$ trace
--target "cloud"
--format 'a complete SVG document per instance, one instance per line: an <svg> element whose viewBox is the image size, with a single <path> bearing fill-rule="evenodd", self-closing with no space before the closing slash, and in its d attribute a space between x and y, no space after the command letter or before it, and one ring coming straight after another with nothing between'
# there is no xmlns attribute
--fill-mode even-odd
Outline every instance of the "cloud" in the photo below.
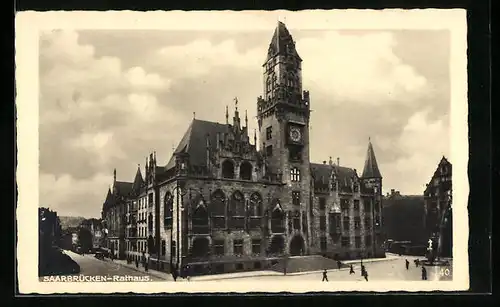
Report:
<svg viewBox="0 0 500 307"><path fill-rule="evenodd" d="M40 173L40 206L48 207L58 212L59 215L71 215L89 217L97 217L106 196L107 190L112 179L112 175L108 175L99 173L88 179L80 180L74 178L68 174L64 174L57 176L52 174Z"/></svg>
<svg viewBox="0 0 500 307"><path fill-rule="evenodd" d="M386 184L394 187L403 193L410 194L422 194L426 184L432 176L442 156L449 157L450 153L449 126L449 120L448 116L443 116L436 120L430 120L430 110L427 109L414 114L408 121L396 143L396 144L405 155L401 157L392 163L386 163L382 165L387 175L385 180Z"/></svg>
<svg viewBox="0 0 500 307"><path fill-rule="evenodd" d="M322 37L301 39L297 43L298 52L304 60L303 65L303 78L305 88L317 89L331 95L332 103L339 104L347 100L365 105L397 104L413 102L428 82L426 78L416 72L414 68L404 63L394 54L393 49L396 43L393 34L385 32L370 33L361 35L343 34L336 32L327 32Z"/></svg>
<svg viewBox="0 0 500 307"><path fill-rule="evenodd" d="M122 46L103 46L109 33L101 35L96 44L89 37L84 45L76 32L55 31L42 36L40 55L40 159L41 181L48 180L41 187L41 203L57 207L66 212L93 211L96 217L101 208L113 169L117 168L119 180L132 181L138 164L152 151L156 151L160 165L165 165L196 111L196 118L225 123L225 105L230 105L230 122L233 115L232 98L238 96L241 120L244 121L244 110L248 110L250 131L256 127L256 97L262 93L262 66L272 33L263 33L265 39L236 32L219 33L191 32L175 33L154 31L153 38L165 35L168 45L154 44L156 49L149 49L132 40L123 32L113 40ZM442 87L438 81L407 63L393 50L400 43L392 32L341 33L337 32L309 33L297 31L297 49L303 60L303 88L311 91L311 161L318 162L339 156L341 165L356 168L361 174L370 135L384 179L384 189L397 188L403 193L420 193L420 186L427 182L442 154L448 155L448 120L443 116L449 112L449 100L433 89ZM149 32L144 31L137 35L144 42L150 41ZM433 63L444 63L434 71L447 70L445 59ZM75 191L58 192L52 186L71 189ZM94 31L92 37L99 37L99 31ZM434 55L421 53L422 58Z"/></svg>
<svg viewBox="0 0 500 307"><path fill-rule="evenodd" d="M42 63L41 76L41 87L43 91L43 95L50 99L57 100L65 104L75 101L75 97L82 98L87 98L92 100L101 98L115 92L137 92L160 91L168 90L170 81L156 74L148 73L141 67L134 67L124 71L120 58L108 56L95 57L95 50L92 46L78 44L78 33L67 31L55 31L48 34L43 35L41 40L40 57Z"/></svg>
<svg viewBox="0 0 500 307"><path fill-rule="evenodd" d="M254 48L242 53L238 51L234 40L226 40L218 44L214 44L207 40L197 40L187 44L161 48L157 53L158 57L155 62L168 74L172 74L178 77L182 77L195 78L204 76L208 74L213 73L213 69L229 68L232 70L249 69L254 70L259 70L263 63L265 54L261 48Z"/></svg>
<svg viewBox="0 0 500 307"><path fill-rule="evenodd" d="M54 31L43 35L41 39L40 66L40 167L42 171L59 175L67 173L75 178L82 179L91 177L97 172L105 170L110 172L113 167L130 162L131 156L135 158L144 148L135 148L135 153L128 153L130 140L140 139L148 129L157 130L168 119L170 124L183 117L170 110L168 104L159 102L156 95L170 91L170 80L158 74L147 71L142 67L136 66L125 69L119 57L111 56L97 57L93 46L79 44L78 33L69 31Z"/></svg>

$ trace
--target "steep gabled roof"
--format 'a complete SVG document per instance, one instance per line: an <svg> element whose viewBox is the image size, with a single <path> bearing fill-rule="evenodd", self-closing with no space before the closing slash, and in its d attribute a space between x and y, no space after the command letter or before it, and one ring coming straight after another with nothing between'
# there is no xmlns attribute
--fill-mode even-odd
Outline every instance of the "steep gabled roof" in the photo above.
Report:
<svg viewBox="0 0 500 307"><path fill-rule="evenodd" d="M279 54L281 55L288 54L290 51L294 57L295 56L301 60L301 59L296 50L294 42L292 37L287 28L285 24L281 22L278 22L271 41L269 47L266 62L271 58Z"/></svg>
<svg viewBox="0 0 500 307"><path fill-rule="evenodd" d="M113 195L111 191L112 190L108 188L108 192L105 200L103 204L103 209L104 211L109 208L113 206L114 204L114 199Z"/></svg>
<svg viewBox="0 0 500 307"><path fill-rule="evenodd" d="M140 191L140 189L144 183L144 181L141 172L140 167L138 167L134 181L132 187L132 192L135 193L139 193Z"/></svg>
<svg viewBox="0 0 500 307"><path fill-rule="evenodd" d="M116 189L117 193L117 197L118 196L126 197L129 196L132 191L133 183L131 182L116 181L115 184Z"/></svg>
<svg viewBox="0 0 500 307"><path fill-rule="evenodd" d="M375 155L371 141L369 141L368 148L362 175L362 178L382 178L376 159Z"/></svg>
<svg viewBox="0 0 500 307"><path fill-rule="evenodd" d="M229 132L227 125L203 120L193 119L193 120L182 138L175 151L174 154L183 153L188 153L190 157L190 161L191 165L201 166L206 164L207 153L206 152L206 140L207 134L209 135L210 145L212 149L216 149L217 133L224 133ZM173 155L164 170L168 170L175 166L175 159Z"/></svg>
<svg viewBox="0 0 500 307"><path fill-rule="evenodd" d="M314 179L315 186L327 185L332 171L335 171L337 179L342 184L347 181L349 183L356 174L355 170L351 168L343 167L335 165L323 164L315 163L311 163L311 169L312 175Z"/></svg>

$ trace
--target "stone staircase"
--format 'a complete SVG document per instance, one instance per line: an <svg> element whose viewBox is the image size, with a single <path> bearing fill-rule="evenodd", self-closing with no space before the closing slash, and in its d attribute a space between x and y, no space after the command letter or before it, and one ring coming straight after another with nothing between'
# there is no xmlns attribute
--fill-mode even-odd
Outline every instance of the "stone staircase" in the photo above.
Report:
<svg viewBox="0 0 500 307"><path fill-rule="evenodd" d="M271 270L279 272L284 272L285 263L286 261L286 273L293 273L313 271L318 271L326 269L329 270L334 269L338 269L337 261L318 255L312 255L310 256L300 256L290 257L286 260L284 259L278 260L280 261L269 269ZM342 263L341 268L345 268L349 266Z"/></svg>

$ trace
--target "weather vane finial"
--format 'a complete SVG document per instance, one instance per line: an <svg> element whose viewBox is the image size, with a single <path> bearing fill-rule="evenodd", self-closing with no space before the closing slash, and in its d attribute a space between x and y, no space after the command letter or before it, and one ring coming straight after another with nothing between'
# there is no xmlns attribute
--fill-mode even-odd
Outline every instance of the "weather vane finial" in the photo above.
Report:
<svg viewBox="0 0 500 307"><path fill-rule="evenodd" d="M235 105L236 111L238 107L238 98L236 97L234 99Z"/></svg>

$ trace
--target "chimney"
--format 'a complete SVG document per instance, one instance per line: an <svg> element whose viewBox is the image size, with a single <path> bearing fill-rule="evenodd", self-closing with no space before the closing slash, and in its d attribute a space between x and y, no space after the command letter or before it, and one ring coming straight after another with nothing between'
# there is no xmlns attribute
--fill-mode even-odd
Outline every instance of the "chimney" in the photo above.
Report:
<svg viewBox="0 0 500 307"><path fill-rule="evenodd" d="M340 166L339 157L337 157L337 166Z"/></svg>

